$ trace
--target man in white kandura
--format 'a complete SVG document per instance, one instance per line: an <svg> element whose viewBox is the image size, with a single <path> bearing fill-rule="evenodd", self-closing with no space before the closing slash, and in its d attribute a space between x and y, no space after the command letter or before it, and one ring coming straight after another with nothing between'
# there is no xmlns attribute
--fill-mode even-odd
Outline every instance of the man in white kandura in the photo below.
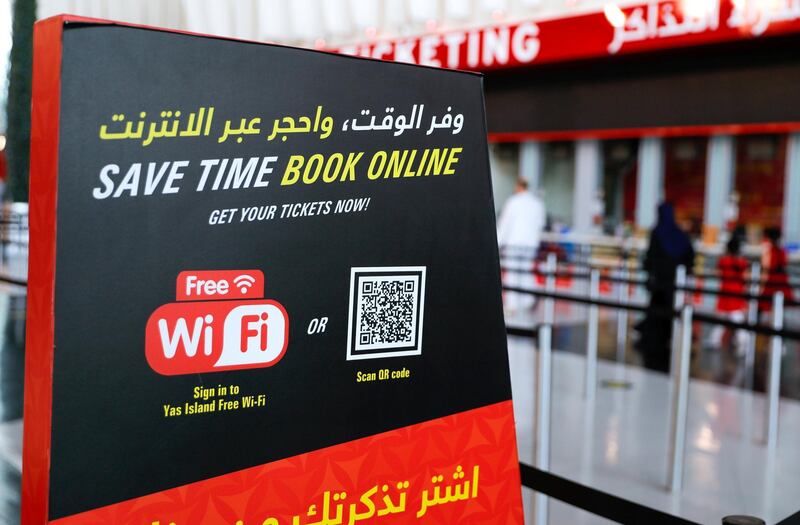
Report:
<svg viewBox="0 0 800 525"><path fill-rule="evenodd" d="M505 286L531 289L536 285L533 270L542 232L545 226L546 216L544 205L538 197L528 191L528 182L521 178L517 180L514 194L506 201L498 220L498 243L500 251L502 281ZM503 297L507 325L524 324L531 324L535 299L534 295L511 292L504 292Z"/></svg>

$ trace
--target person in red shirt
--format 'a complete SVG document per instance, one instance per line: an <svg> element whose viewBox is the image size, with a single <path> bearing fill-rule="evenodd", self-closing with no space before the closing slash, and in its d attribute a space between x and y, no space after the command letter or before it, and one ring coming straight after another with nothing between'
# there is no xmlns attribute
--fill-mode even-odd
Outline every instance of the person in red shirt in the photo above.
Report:
<svg viewBox="0 0 800 525"><path fill-rule="evenodd" d="M772 299L778 291L783 292L785 302L793 300L793 291L790 285L787 272L788 258L786 251L780 244L781 230L777 226L765 229L765 236L764 249L762 255L762 266L765 278L761 294L763 298L759 303L759 312L769 312L772 308Z"/></svg>
<svg viewBox="0 0 800 525"><path fill-rule="evenodd" d="M740 255L740 239L734 235L727 243L726 252L719 260L717 265L720 277L720 292L744 294L746 289L744 279L748 265L746 259ZM747 302L745 298L727 295L719 295L716 308L717 312L735 322L742 323L746 318ZM717 347L722 344L726 328L721 325L715 325L711 332L709 339L709 345ZM735 330L734 341L738 352L744 351L747 335L744 330Z"/></svg>

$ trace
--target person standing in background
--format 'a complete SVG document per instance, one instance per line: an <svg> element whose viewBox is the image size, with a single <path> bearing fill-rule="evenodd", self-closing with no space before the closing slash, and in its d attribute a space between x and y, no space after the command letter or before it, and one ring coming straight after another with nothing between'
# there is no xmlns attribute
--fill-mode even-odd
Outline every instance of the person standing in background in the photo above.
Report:
<svg viewBox="0 0 800 525"><path fill-rule="evenodd" d="M747 260L740 255L741 242L738 236L733 235L727 243L726 254L721 257L717 263L720 279L720 291L726 293L745 294L745 275L748 265ZM737 323L743 323L746 318L747 302L744 298L724 295L718 296L716 309L718 313ZM708 342L710 346L717 347L721 346L726 329L723 325L714 325L711 331ZM734 340L737 353L743 353L747 339L747 333L743 330L735 330Z"/></svg>
<svg viewBox="0 0 800 525"><path fill-rule="evenodd" d="M793 300L793 292L789 282L787 270L788 262L788 256L785 249L781 245L780 241L782 233L779 227L770 227L765 230L765 238L762 255L762 267L764 271L765 280L761 295L765 296L759 301L759 312L768 312L772 310L772 299L778 291L783 292L785 302Z"/></svg>
<svg viewBox="0 0 800 525"><path fill-rule="evenodd" d="M532 289L535 285L533 270L542 232L545 226L546 216L544 205L539 198L528 191L528 182L519 177L516 184L514 193L506 202L499 216L497 229L498 243L501 258L502 282L504 286ZM534 295L511 292L503 292L504 308L507 323L518 321L525 325L524 316L531 314L535 301Z"/></svg>
<svg viewBox="0 0 800 525"><path fill-rule="evenodd" d="M644 262L644 268L648 275L646 285L650 295L649 305L644 319L636 327L641 334L636 348L642 353L645 366L650 369L669 372L673 317L664 314L670 312L674 304L676 268L681 265L685 266L688 274L693 270L695 252L689 237L676 223L673 206L665 202L659 206L657 223L651 233L649 245Z"/></svg>

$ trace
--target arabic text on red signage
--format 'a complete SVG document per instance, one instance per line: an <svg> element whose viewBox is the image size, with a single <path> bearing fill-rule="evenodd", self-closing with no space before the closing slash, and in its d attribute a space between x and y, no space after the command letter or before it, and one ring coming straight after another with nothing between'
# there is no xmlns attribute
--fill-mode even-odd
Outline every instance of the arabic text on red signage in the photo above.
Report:
<svg viewBox="0 0 800 525"><path fill-rule="evenodd" d="M344 46L336 50L341 53L439 67L480 71L501 68L566 61L717 43L800 32L800 0L710 0L703 2L690 2L686 0L653 1L624 7L625 24L614 28L602 12L570 17L501 25Z"/></svg>

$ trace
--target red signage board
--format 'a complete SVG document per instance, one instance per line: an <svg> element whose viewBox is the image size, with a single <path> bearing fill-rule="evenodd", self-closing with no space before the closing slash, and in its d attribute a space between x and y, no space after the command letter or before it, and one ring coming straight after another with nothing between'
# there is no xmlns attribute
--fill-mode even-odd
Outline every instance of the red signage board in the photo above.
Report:
<svg viewBox="0 0 800 525"><path fill-rule="evenodd" d="M466 29L344 46L337 49L340 53L439 67L482 71L503 68L596 58L633 53L736 41L800 32L800 0L777 0L772 2L749 0L656 0L612 9L609 13L599 12L570 17L511 23L480 28Z"/></svg>

